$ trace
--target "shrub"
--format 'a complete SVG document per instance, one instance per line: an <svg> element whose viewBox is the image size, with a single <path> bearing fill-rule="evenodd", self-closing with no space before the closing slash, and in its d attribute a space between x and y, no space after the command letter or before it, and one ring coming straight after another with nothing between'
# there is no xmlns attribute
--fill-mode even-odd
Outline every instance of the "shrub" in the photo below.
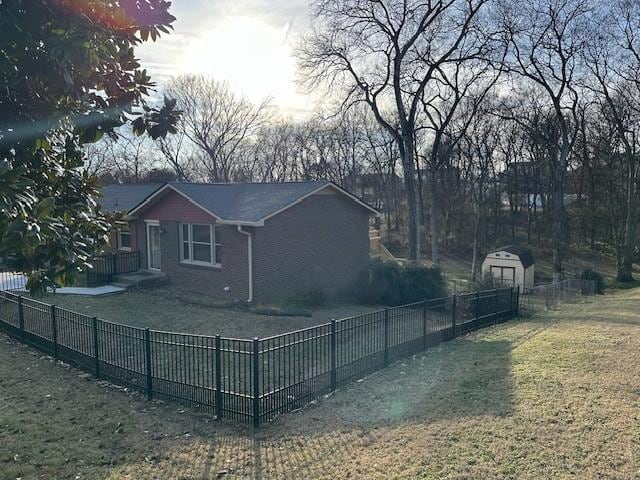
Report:
<svg viewBox="0 0 640 480"><path fill-rule="evenodd" d="M446 296L445 282L440 268L436 267L430 268L413 265L407 265L402 270L401 299L401 303L411 303L427 299L440 298Z"/></svg>
<svg viewBox="0 0 640 480"><path fill-rule="evenodd" d="M470 282L469 287L470 291L476 292L477 291L483 291L506 287L508 286L492 275L488 274L483 276L479 276L477 280Z"/></svg>
<svg viewBox="0 0 640 480"><path fill-rule="evenodd" d="M446 295L444 278L439 268L431 268L412 265L402 266L394 262L384 262L379 259L373 259L370 265L368 278L363 279L356 293L357 299L363 303L390 305L399 305L428 299L441 297Z"/></svg>
<svg viewBox="0 0 640 480"><path fill-rule="evenodd" d="M591 269L585 269L577 274L576 277L583 280L590 280L594 281L595 285L595 294L603 294L605 287L605 283L603 275L598 272Z"/></svg>

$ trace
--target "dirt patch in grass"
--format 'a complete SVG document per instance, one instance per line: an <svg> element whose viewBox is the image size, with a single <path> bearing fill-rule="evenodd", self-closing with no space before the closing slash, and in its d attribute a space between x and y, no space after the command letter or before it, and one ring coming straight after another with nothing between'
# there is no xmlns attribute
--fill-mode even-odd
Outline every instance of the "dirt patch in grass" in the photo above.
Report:
<svg viewBox="0 0 640 480"><path fill-rule="evenodd" d="M37 299L49 303L53 303L63 308L117 323L166 331L190 333L205 335L219 335L242 338L264 337L312 326L327 322L334 318L342 318L372 311L376 307L348 304L332 305L312 310L311 315L307 312L301 315L291 315L287 316L258 314L242 309L212 307L190 303L165 289L129 291L114 295L90 297L56 294Z"/></svg>
<svg viewBox="0 0 640 480"><path fill-rule="evenodd" d="M218 478L289 479L293 478L414 479L640 478L640 339L640 290L599 297L592 303L566 306L547 314L508 323L455 340L405 360L345 388L305 410L286 416L257 432L200 416L98 384L75 370L62 367L0 336L0 478L12 478L168 478L199 479Z"/></svg>

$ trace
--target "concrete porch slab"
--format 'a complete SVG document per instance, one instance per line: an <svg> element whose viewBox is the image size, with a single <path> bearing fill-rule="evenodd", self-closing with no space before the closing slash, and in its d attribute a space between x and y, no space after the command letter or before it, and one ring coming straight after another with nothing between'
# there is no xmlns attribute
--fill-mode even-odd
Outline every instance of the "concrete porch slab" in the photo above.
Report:
<svg viewBox="0 0 640 480"><path fill-rule="evenodd" d="M106 286L92 287L93 288L85 287L64 287L56 289L55 292L57 294L80 295L87 296L93 296L106 295L118 293L125 291L127 289L112 285L104 285Z"/></svg>

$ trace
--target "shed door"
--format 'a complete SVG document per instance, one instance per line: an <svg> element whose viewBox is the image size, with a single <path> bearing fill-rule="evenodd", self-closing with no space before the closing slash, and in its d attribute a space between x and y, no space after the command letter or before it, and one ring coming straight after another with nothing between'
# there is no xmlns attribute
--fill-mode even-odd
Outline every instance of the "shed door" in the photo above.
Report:
<svg viewBox="0 0 640 480"><path fill-rule="evenodd" d="M515 285L515 267L491 266L491 272L494 277L502 283L506 285Z"/></svg>

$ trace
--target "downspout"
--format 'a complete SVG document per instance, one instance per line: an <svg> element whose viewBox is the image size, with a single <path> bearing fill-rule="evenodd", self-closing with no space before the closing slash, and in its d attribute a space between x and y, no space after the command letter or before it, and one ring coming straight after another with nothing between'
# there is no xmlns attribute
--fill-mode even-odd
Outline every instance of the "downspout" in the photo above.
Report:
<svg viewBox="0 0 640 480"><path fill-rule="evenodd" d="M248 286L249 294L247 302L249 303L253 302L253 262L252 241L253 237L251 233L247 231L243 230L242 225L237 225L238 232L246 236L247 236L248 265Z"/></svg>

